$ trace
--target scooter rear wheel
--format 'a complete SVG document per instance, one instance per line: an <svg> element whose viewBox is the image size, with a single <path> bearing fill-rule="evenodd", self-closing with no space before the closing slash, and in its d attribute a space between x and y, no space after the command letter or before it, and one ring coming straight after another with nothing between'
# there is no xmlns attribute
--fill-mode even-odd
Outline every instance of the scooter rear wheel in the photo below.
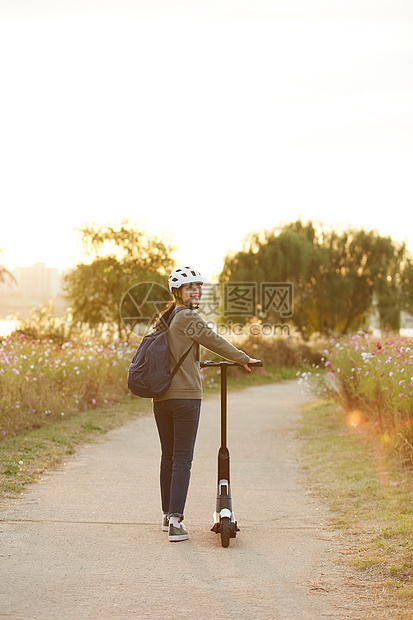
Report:
<svg viewBox="0 0 413 620"><path fill-rule="evenodd" d="M223 517L220 522L220 526L221 542L223 547L228 547L230 542L231 532L231 522L229 518L230 517Z"/></svg>

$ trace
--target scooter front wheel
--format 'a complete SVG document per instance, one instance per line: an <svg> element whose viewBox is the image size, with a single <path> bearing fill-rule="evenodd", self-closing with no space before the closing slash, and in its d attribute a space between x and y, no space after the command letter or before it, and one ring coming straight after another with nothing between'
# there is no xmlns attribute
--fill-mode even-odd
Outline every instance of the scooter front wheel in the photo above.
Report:
<svg viewBox="0 0 413 620"><path fill-rule="evenodd" d="M222 517L221 521L220 522L219 530L221 535L221 542L223 547L228 547L230 542L231 534L231 522L229 518L230 517Z"/></svg>

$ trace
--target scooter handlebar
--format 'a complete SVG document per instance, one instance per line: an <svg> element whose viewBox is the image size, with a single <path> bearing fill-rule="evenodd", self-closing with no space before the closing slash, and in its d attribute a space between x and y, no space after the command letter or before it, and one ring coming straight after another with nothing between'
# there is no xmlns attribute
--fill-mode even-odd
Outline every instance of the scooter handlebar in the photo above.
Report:
<svg viewBox="0 0 413 620"><path fill-rule="evenodd" d="M210 360L207 360L200 362L200 367L203 368L213 367L230 366L238 366L242 368L242 365L234 362L226 361L218 361L218 362ZM262 361L258 361L256 362L252 362L248 363L248 366L252 368L260 367L264 366Z"/></svg>
<svg viewBox="0 0 413 620"><path fill-rule="evenodd" d="M262 367L263 366L263 362L260 360L261 361L253 362L248 363L248 366L252 368L258 367Z"/></svg>

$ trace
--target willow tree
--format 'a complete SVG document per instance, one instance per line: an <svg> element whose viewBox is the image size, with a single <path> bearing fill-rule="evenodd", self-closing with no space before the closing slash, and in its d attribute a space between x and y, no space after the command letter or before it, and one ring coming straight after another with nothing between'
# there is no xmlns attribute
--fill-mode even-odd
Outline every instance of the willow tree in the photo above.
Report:
<svg viewBox="0 0 413 620"><path fill-rule="evenodd" d="M408 260L405 245L395 243L389 238L379 236L377 232L351 229L343 232L327 231L310 223L304 224L299 220L281 228L250 236L246 239L243 250L226 257L220 278L222 282L256 281L260 292L262 283L290 283L294 291L294 310L290 320L305 336L317 331L326 334L336 332L345 333L363 326L375 294L378 302L382 326L397 328L399 313L402 306L402 275ZM279 322L282 318L281 313L272 308L264 315L267 320ZM259 306L264 307L265 300L258 298Z"/></svg>

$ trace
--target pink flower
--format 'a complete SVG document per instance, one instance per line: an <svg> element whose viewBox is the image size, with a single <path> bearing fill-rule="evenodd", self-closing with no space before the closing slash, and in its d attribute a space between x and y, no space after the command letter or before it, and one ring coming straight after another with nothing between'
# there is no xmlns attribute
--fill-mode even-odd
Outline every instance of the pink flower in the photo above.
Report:
<svg viewBox="0 0 413 620"><path fill-rule="evenodd" d="M405 380L401 380L400 382L399 380L399 385L403 385L403 384Z"/></svg>
<svg viewBox="0 0 413 620"><path fill-rule="evenodd" d="M19 370L18 370L15 368L13 368L12 371L13 372L17 375L19 375Z"/></svg>
<svg viewBox="0 0 413 620"><path fill-rule="evenodd" d="M401 392L399 395L400 398L404 396L403 392L402 394Z"/></svg>

